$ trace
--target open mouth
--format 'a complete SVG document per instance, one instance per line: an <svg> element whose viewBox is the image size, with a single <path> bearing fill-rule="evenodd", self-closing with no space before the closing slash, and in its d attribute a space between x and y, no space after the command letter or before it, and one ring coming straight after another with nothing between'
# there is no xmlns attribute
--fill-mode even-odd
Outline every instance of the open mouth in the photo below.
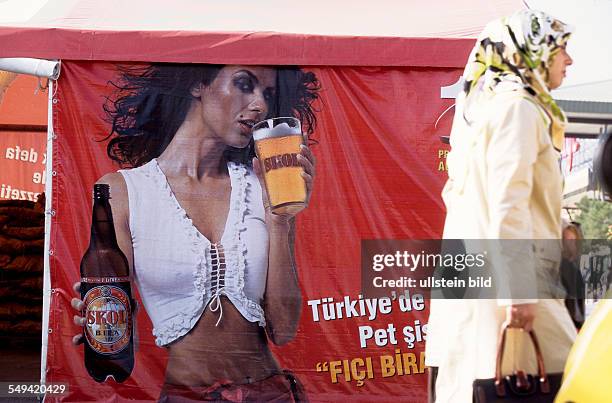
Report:
<svg viewBox="0 0 612 403"><path fill-rule="evenodd" d="M256 121L255 120L247 119L245 120L241 120L238 122L245 126L249 128L250 130L256 123Z"/></svg>
<svg viewBox="0 0 612 403"><path fill-rule="evenodd" d="M251 134L253 126L256 124L256 120L246 119L244 120L240 120L237 122L241 125L241 129L243 133L246 133Z"/></svg>

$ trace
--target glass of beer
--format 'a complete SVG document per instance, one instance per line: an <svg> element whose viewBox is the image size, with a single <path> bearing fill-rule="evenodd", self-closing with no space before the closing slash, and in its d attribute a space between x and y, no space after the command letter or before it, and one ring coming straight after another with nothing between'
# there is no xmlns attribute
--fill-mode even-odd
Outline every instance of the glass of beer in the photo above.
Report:
<svg viewBox="0 0 612 403"><path fill-rule="evenodd" d="M306 184L301 174L304 170L298 161L297 156L300 152L300 146L304 142L299 120L292 117L279 117L262 121L253 126L253 134L256 154L260 162L264 175L265 184L272 212L276 214L289 214L297 212L303 209L306 201Z"/></svg>

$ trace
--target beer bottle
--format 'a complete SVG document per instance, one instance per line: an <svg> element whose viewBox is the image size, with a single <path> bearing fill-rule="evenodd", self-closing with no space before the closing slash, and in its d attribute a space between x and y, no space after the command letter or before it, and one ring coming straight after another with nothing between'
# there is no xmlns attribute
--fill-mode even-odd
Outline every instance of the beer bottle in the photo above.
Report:
<svg viewBox="0 0 612 403"><path fill-rule="evenodd" d="M80 263L81 285L81 297L85 305L84 348L84 361L89 374L98 382L105 382L110 376L117 382L123 382L129 377L134 365L132 330L132 304L128 262L117 243L111 209L109 184L95 184L93 195L94 200L90 244Z"/></svg>

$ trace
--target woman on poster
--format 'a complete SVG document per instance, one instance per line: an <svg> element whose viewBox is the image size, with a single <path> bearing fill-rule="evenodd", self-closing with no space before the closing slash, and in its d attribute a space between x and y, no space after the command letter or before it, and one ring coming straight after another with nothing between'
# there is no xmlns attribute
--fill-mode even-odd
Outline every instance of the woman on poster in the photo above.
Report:
<svg viewBox="0 0 612 403"><path fill-rule="evenodd" d="M535 274L550 277L550 283L560 280L558 269L561 258L561 220L562 178L559 166L559 152L563 143L565 116L551 97L550 90L559 87L572 60L565 49L571 31L565 24L541 12L523 9L509 17L491 22L480 36L464 71L465 86L458 98L451 136L452 149L448 156L448 180L442 192L447 211L443 238L448 239L526 240L531 247L519 251L520 258L529 261L528 265L515 264L510 279ZM426 348L427 365L437 374L431 395L436 402L472 402L472 384L475 379L489 379L495 376L497 345L502 324L525 330L534 329L540 341L546 370L550 372L561 372L576 332L562 299L538 290L524 299L512 299L511 295L498 299L432 300ZM532 374L535 370L535 355L531 349L529 338L516 330L508 333L503 371L504 376L518 367ZM531 248L537 239L552 241L545 243L553 248ZM522 282L523 289L535 285L530 282Z"/></svg>
<svg viewBox="0 0 612 403"><path fill-rule="evenodd" d="M113 125L107 152L110 158L132 168L109 174L98 181L109 184L118 244L127 257L145 308L152 321L157 345L168 349L168 362L160 402L208 400L288 401L305 399L300 383L288 371L282 371L271 352L268 343L285 344L294 338L301 313L301 297L293 255L294 225L295 214L278 215L272 213L268 202L259 161L253 156L252 126L259 121L273 116L296 116L311 134L317 121L311 104L318 98L319 83L314 74L297 69L255 66L159 65L124 69L117 93L105 108ZM315 160L307 145L303 145L298 160L302 168L309 201L315 172ZM82 310L82 301L74 298L73 307ZM83 326L83 318L75 315L75 323ZM83 340L75 336L75 344Z"/></svg>

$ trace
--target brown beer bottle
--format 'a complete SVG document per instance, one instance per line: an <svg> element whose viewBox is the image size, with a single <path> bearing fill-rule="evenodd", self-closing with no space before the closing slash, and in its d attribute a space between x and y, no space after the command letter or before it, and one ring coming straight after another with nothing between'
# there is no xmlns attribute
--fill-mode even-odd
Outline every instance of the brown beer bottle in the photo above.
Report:
<svg viewBox="0 0 612 403"><path fill-rule="evenodd" d="M85 305L84 348L85 365L92 378L98 382L103 382L111 376L117 382L123 382L129 377L134 365L132 330L132 304L128 262L117 243L111 209L109 184L95 184L93 193L94 199L90 244L81 261L80 267L81 281L81 297Z"/></svg>

